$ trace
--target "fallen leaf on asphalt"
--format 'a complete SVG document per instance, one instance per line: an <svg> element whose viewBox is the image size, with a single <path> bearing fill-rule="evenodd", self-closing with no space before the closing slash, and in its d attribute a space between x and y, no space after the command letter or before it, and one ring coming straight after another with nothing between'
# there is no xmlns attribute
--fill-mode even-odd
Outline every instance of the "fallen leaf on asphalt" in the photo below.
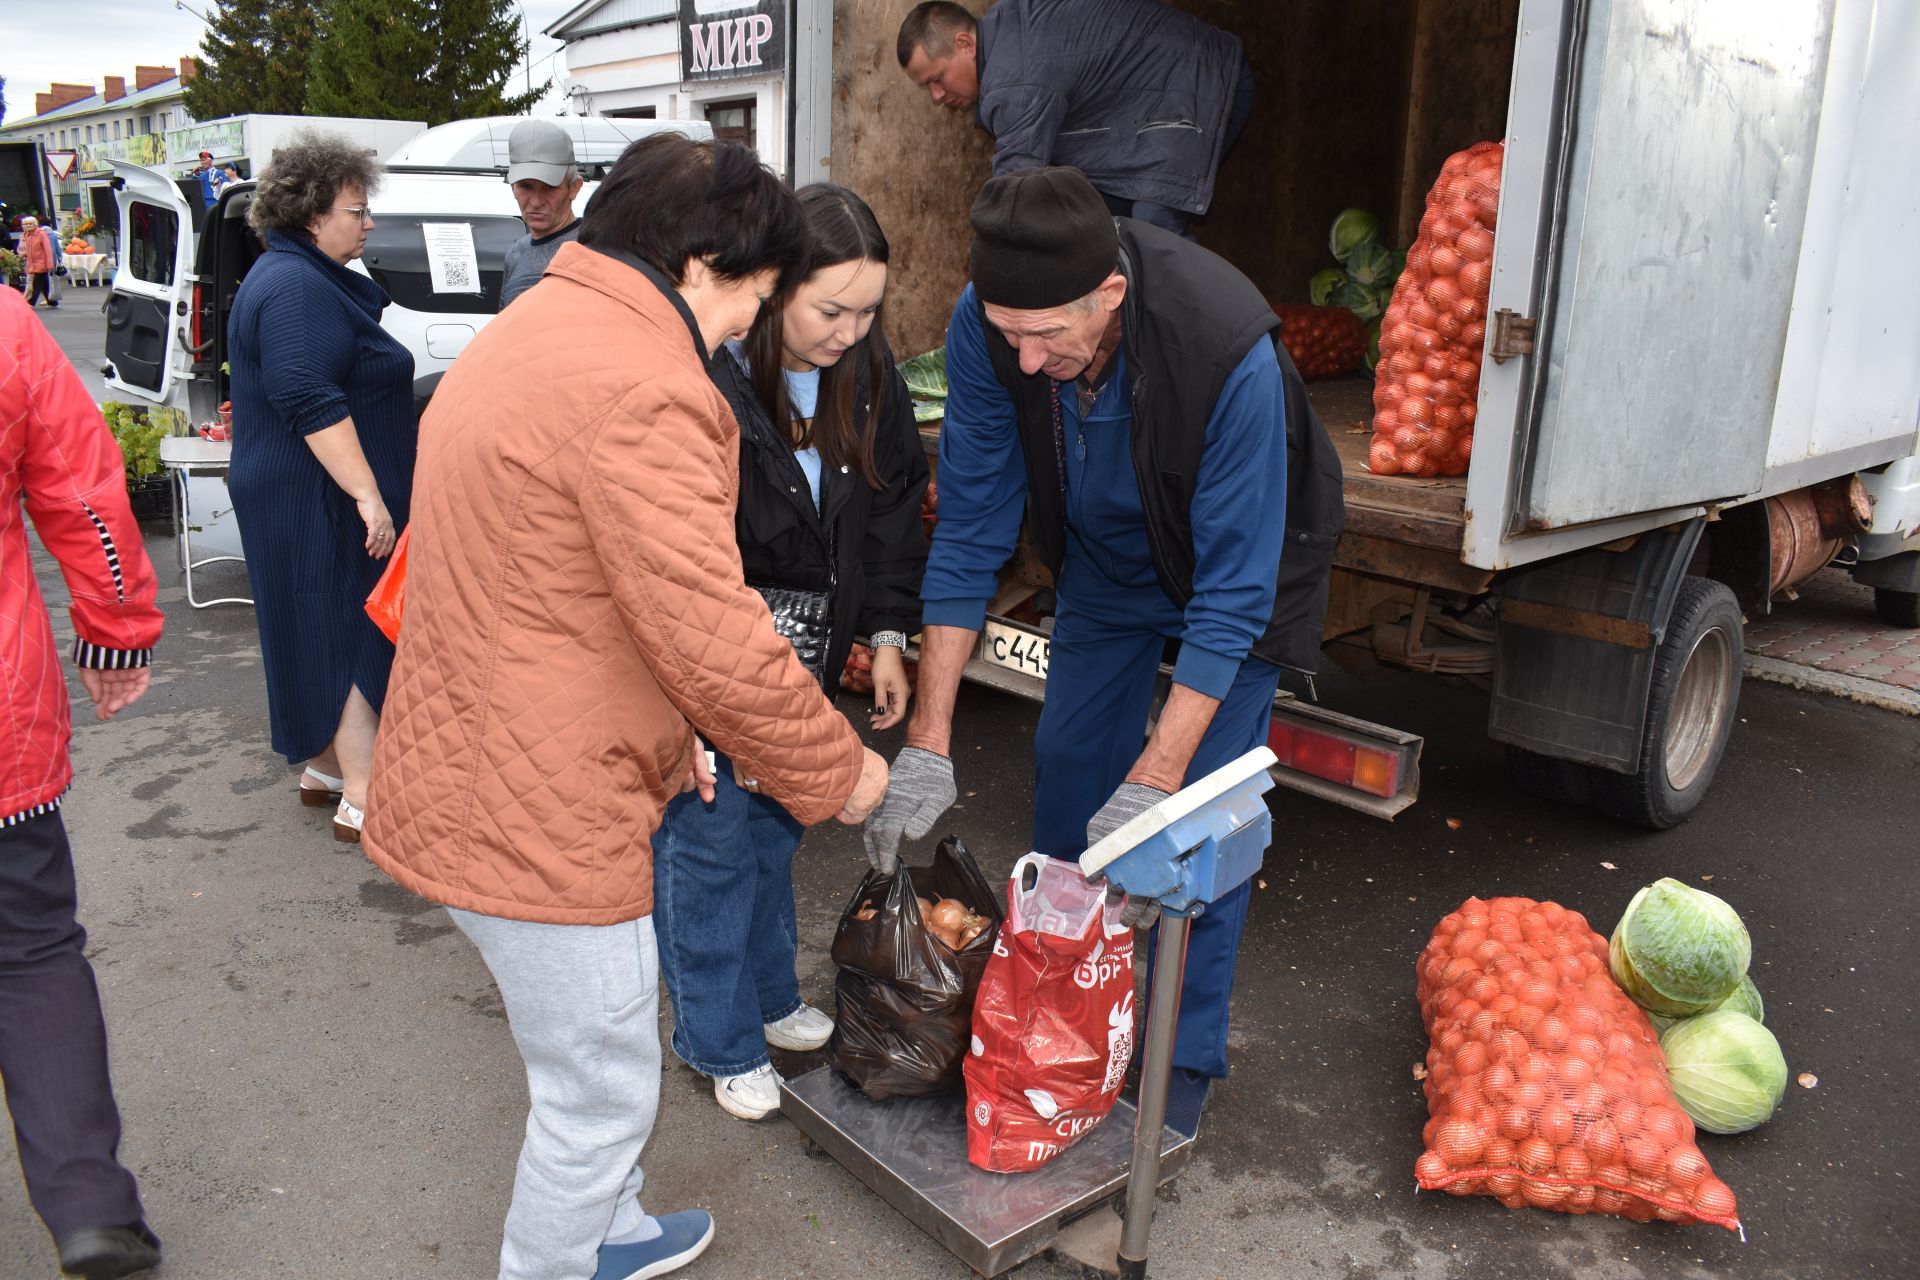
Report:
<svg viewBox="0 0 1920 1280"><path fill-rule="evenodd" d="M1460 830L1464 825L1461 819L1449 817L1445 821L1447 827L1451 830Z"/></svg>
<svg viewBox="0 0 1920 1280"><path fill-rule="evenodd" d="M1417 1081L1423 1080L1427 1078L1428 1072L1423 1063L1416 1061L1412 1067L1413 1078Z"/></svg>
<svg viewBox="0 0 1920 1280"><path fill-rule="evenodd" d="M202 896L203 891L193 891L190 896L195 899L196 899Z"/></svg>
<svg viewBox="0 0 1920 1280"><path fill-rule="evenodd" d="M1711 874L1704 874L1699 877L1704 882L1711 882L1715 877Z"/></svg>
<svg viewBox="0 0 1920 1280"><path fill-rule="evenodd" d="M1818 1078L1813 1073L1807 1072L1803 1072L1797 1076L1797 1082L1802 1088L1811 1089L1815 1088L1818 1084Z"/></svg>
<svg viewBox="0 0 1920 1280"><path fill-rule="evenodd" d="M1259 889L1264 890L1268 887L1267 883L1263 878L1257 882Z"/></svg>
<svg viewBox="0 0 1920 1280"><path fill-rule="evenodd" d="M1610 871L1614 871L1618 869L1616 865L1607 861L1603 861L1599 863L1602 868Z"/></svg>

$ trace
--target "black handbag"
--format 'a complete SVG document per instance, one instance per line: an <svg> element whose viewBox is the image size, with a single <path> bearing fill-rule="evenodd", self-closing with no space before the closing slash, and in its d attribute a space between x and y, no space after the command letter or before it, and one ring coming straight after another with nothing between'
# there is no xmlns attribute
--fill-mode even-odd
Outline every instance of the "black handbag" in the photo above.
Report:
<svg viewBox="0 0 1920 1280"><path fill-rule="evenodd" d="M749 584L766 599L777 632L791 643L802 665L824 684L831 633L831 592L779 586Z"/></svg>
<svg viewBox="0 0 1920 1280"><path fill-rule="evenodd" d="M832 687L828 682L827 664L832 630L832 603L837 585L837 540L830 526L828 540L829 586L825 589L811 589L748 582L767 602L776 631L791 643L801 664L818 679L831 696Z"/></svg>

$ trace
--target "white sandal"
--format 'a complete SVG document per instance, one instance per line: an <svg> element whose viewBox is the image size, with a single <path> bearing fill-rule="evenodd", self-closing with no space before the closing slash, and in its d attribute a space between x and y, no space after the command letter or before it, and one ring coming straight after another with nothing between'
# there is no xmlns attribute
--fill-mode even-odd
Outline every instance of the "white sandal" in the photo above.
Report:
<svg viewBox="0 0 1920 1280"><path fill-rule="evenodd" d="M352 805L342 797L333 819L333 833L336 841L351 843L360 843L365 811Z"/></svg>
<svg viewBox="0 0 1920 1280"><path fill-rule="evenodd" d="M308 807L324 807L335 805L342 799L344 780L324 773L308 765L299 781L298 787L302 804Z"/></svg>

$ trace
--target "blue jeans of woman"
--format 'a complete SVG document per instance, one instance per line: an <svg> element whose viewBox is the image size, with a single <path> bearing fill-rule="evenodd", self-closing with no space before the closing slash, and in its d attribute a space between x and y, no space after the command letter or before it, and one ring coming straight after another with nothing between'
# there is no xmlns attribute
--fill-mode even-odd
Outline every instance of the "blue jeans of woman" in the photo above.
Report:
<svg viewBox="0 0 1920 1280"><path fill-rule="evenodd" d="M712 1076L741 1075L769 1063L763 1025L786 1017L802 1005L794 966L797 946L791 863L805 829L773 800L743 790L734 780L732 762L716 751L716 797L711 804L688 792L672 800L654 840L655 920L662 974L669 989L676 1020L670 1047L693 1070Z"/></svg>

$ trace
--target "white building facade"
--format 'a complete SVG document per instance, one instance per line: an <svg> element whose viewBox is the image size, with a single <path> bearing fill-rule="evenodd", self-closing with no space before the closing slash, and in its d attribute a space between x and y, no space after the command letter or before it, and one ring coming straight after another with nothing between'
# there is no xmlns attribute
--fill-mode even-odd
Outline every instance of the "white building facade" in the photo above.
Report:
<svg viewBox="0 0 1920 1280"><path fill-rule="evenodd" d="M569 109L578 115L708 120L718 138L749 145L775 170L800 184L824 176L825 134L824 92L830 77L831 0L586 0L545 30L564 45ZM815 93L816 65L824 57L826 75ZM825 27L815 31L823 11Z"/></svg>

